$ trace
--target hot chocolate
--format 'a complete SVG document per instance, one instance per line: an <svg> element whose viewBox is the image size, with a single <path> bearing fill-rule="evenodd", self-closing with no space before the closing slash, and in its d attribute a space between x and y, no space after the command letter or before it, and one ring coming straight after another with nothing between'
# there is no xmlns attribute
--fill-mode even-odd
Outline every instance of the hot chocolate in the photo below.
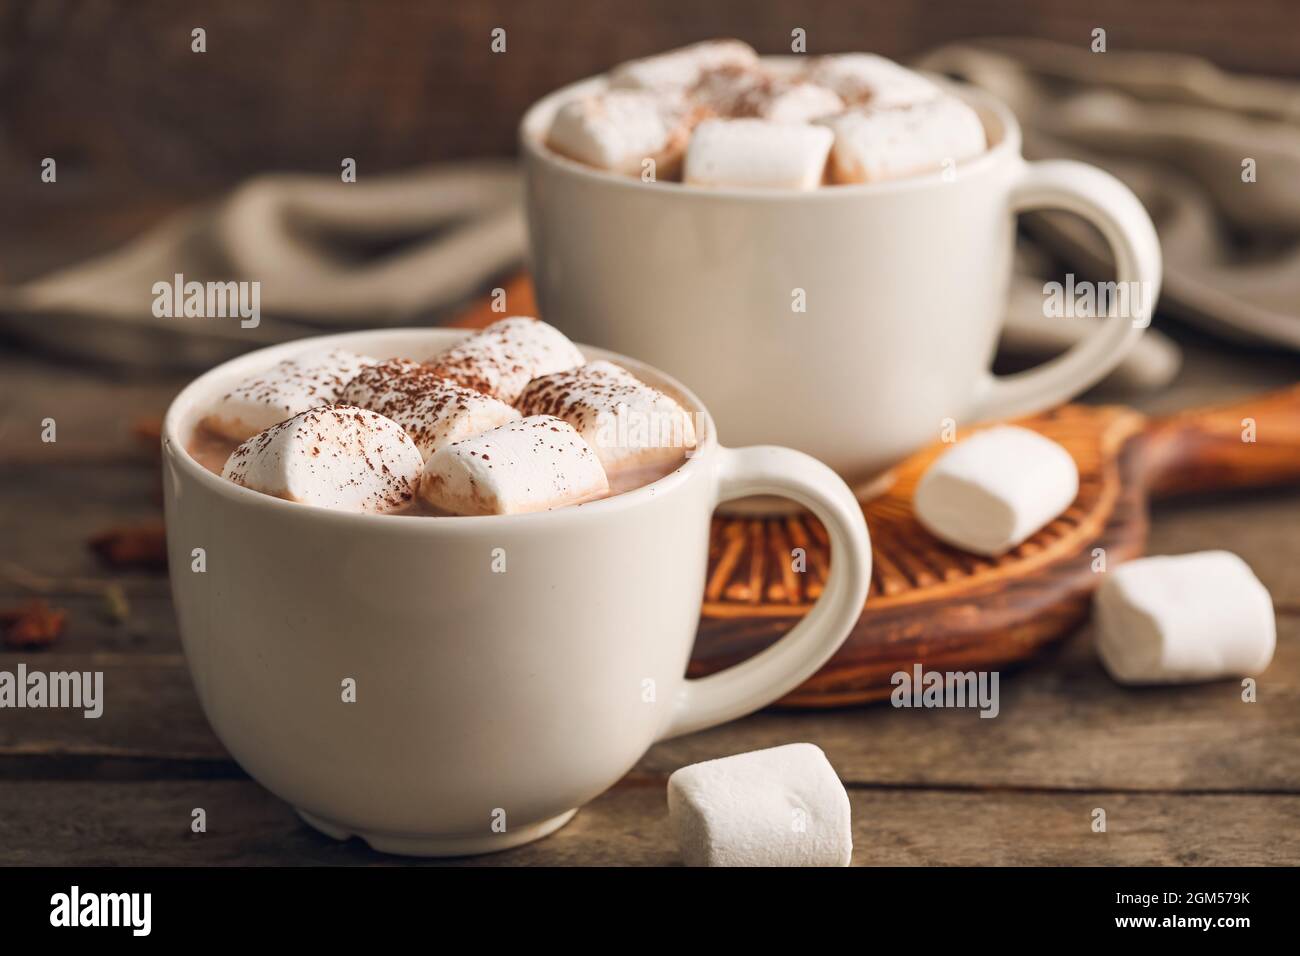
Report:
<svg viewBox="0 0 1300 956"><path fill-rule="evenodd" d="M678 181L701 187L750 187L807 190L826 185L874 182L944 170L983 153L988 146L984 127L973 109L929 79L883 57L861 53L816 57L795 65L762 60L741 41L725 40L703 43L621 65L609 73L603 90L578 95L558 106L545 141L553 152L590 166L651 181Z"/></svg>
<svg viewBox="0 0 1300 956"><path fill-rule="evenodd" d="M608 361L591 362L559 331L533 318L515 317L499 321L447 351L418 360L408 355L382 359L334 350L284 361L235 386L203 419L188 444L191 455L207 469L245 487L285 499L338 510L439 516L523 513L565 507L629 491L663 477L681 465L697 441L693 421L676 400Z"/></svg>

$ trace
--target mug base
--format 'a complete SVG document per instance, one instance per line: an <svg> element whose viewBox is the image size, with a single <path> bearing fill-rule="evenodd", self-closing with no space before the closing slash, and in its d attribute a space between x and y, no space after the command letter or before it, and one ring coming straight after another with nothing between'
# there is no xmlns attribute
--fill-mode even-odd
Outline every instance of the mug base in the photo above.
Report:
<svg viewBox="0 0 1300 956"><path fill-rule="evenodd" d="M576 808L543 821L505 832L485 835L452 837L353 830L330 822L295 807L295 812L308 826L333 839L343 841L355 836L360 838L374 850L388 854L417 857L447 857L480 855L510 849L546 837L568 823L577 812Z"/></svg>

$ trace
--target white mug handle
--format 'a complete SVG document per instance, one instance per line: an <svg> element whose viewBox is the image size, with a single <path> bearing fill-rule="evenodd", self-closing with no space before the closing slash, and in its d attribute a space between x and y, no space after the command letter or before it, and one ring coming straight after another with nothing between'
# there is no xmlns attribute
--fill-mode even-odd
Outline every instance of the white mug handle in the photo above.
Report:
<svg viewBox="0 0 1300 956"><path fill-rule="evenodd" d="M1061 355L1034 369L1008 376L986 375L969 416L970 421L1016 417L1041 411L1076 396L1108 374L1124 357L1150 322L1161 279L1162 263L1157 234L1147 212L1135 195L1115 177L1095 167L1068 159L1024 163L1010 195L1013 212L1052 207L1075 213L1096 225L1112 248L1117 266L1117 283L1138 282L1142 295L1131 315L1105 317L1090 334Z"/></svg>
<svg viewBox="0 0 1300 956"><path fill-rule="evenodd" d="M786 636L750 659L704 678L684 681L675 696L673 714L660 740L687 734L746 715L778 699L814 674L842 644L858 620L866 599L871 575L872 557L869 536L862 510L848 486L828 466L801 452L774 446L757 446L740 449L719 449L717 502L755 495L774 494L788 497L810 509L828 530L833 556L826 587L816 604Z"/></svg>

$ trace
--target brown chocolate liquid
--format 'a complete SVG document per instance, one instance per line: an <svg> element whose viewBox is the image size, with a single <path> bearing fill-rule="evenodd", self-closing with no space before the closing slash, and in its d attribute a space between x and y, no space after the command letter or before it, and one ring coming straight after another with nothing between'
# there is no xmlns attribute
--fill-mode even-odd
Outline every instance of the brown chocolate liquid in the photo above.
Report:
<svg viewBox="0 0 1300 956"><path fill-rule="evenodd" d="M187 449L191 456L202 466L220 477L226 461L239 444L215 433L201 425L195 429ZM658 480L680 467L679 463L668 467L656 466L622 470L610 478L610 492L602 497L609 497L633 490ZM408 507L394 513L410 515L445 517L450 515L434 507L418 496Z"/></svg>

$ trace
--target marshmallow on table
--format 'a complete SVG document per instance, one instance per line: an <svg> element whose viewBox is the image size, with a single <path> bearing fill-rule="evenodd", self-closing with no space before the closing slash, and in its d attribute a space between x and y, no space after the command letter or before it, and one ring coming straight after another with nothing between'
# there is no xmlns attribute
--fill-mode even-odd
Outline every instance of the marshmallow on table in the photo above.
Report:
<svg viewBox="0 0 1300 956"><path fill-rule="evenodd" d="M430 367L407 359L394 359L367 366L342 389L342 400L374 411L402 426L418 447L424 459L444 445L473 436L520 417L519 411L488 395L463 387L437 375Z"/></svg>
<svg viewBox="0 0 1300 956"><path fill-rule="evenodd" d="M549 416L532 416L497 427L478 436L444 446L427 459L421 483L421 494L436 508L458 515L513 514L550 510L600 497L609 492L608 480L598 458L575 429L563 420Z"/></svg>
<svg viewBox="0 0 1300 956"><path fill-rule="evenodd" d="M821 749L810 743L797 743L694 764L675 771L668 780L669 815L684 862L691 866L848 866L852 850L851 810L847 792Z"/></svg>
<svg viewBox="0 0 1300 956"><path fill-rule="evenodd" d="M1227 551L1208 551L1183 555L1150 557L1127 562L1109 572L1093 597L1099 657L1115 681L1137 684L1186 682L1255 674L1265 669L1271 660L1276 640L1274 609L1269 593L1242 558Z"/></svg>
<svg viewBox="0 0 1300 956"><path fill-rule="evenodd" d="M436 374L463 386L496 398L513 406L531 379L585 364L585 358L573 343L554 327L531 317L510 317L496 322L429 361Z"/></svg>
<svg viewBox="0 0 1300 956"><path fill-rule="evenodd" d="M834 144L830 157L830 180L835 183L861 183L899 178L941 168L947 163L957 163L978 155L985 150L987 143L983 125L974 110L958 98L945 96L904 108L854 110L818 121L834 131Z"/></svg>
<svg viewBox="0 0 1300 956"><path fill-rule="evenodd" d="M696 129L687 151L684 169L684 182L695 185L782 188L809 190L817 188L822 182L828 155L834 136L826 127L778 123L759 119L710 119L700 124Z"/></svg>
<svg viewBox="0 0 1300 956"><path fill-rule="evenodd" d="M874 54L855 53L819 57L806 74L808 79L837 93L842 99L851 104L886 108L912 105L938 97L941 91L938 86L923 76L888 59Z"/></svg>
<svg viewBox="0 0 1300 956"><path fill-rule="evenodd" d="M231 440L242 441L285 419L314 407L337 402L345 383L376 360L339 349L317 351L281 362L262 373L249 377L219 399L203 423L209 429Z"/></svg>
<svg viewBox="0 0 1300 956"><path fill-rule="evenodd" d="M622 63L609 73L609 83L612 88L627 88L655 91L683 90L696 84L703 72L727 66L755 66L758 62L758 55L750 46L738 40L717 40L702 42L653 56Z"/></svg>
<svg viewBox="0 0 1300 956"><path fill-rule="evenodd" d="M582 97L565 102L555 113L547 138L547 146L557 153L591 166L628 175L641 175L646 159L655 161L655 178L670 179L675 177L698 112L677 95L661 95L635 90L614 90L602 94Z"/></svg>
<svg viewBox="0 0 1300 956"><path fill-rule="evenodd" d="M913 507L918 521L941 541L970 552L994 557L1015 547L1065 510L1078 494L1078 469L1071 455L1060 445L1033 431L1016 426L998 426L975 433L942 454L928 469L917 486Z"/></svg>
<svg viewBox="0 0 1300 956"><path fill-rule="evenodd" d="M423 461L418 449L400 425L372 411L348 405L327 405L305 411L252 437L233 450L223 469L223 477L256 491L297 502L347 511L385 513L399 510L410 504L418 489Z"/></svg>
<svg viewBox="0 0 1300 956"><path fill-rule="evenodd" d="M842 111L845 105L836 93L823 86L793 78L775 77L760 69L732 66L706 72L691 92L691 97L719 116L731 118L760 118L782 123L805 123Z"/></svg>
<svg viewBox="0 0 1300 956"><path fill-rule="evenodd" d="M597 360L575 369L535 378L520 396L518 407L523 415L553 415L569 423L594 450L608 476L622 469L653 466L666 468L684 459L686 449L696 446L695 428L688 413L672 398L609 361Z"/></svg>

